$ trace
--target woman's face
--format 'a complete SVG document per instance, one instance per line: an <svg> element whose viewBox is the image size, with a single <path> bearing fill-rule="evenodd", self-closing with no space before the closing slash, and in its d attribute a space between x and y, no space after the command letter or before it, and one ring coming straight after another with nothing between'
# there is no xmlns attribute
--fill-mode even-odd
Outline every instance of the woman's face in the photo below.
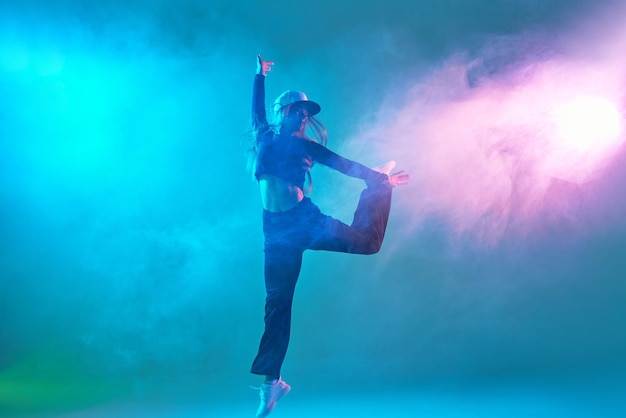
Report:
<svg viewBox="0 0 626 418"><path fill-rule="evenodd" d="M299 134L303 135L305 130L308 118L308 113L307 109L301 106L295 106L291 105L286 109L282 127L283 133L288 134Z"/></svg>

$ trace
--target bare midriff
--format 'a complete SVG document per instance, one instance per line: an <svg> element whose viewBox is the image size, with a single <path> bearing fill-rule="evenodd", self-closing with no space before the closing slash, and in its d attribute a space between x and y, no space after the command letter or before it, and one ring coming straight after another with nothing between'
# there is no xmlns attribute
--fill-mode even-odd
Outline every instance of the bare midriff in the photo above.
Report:
<svg viewBox="0 0 626 418"><path fill-rule="evenodd" d="M304 194L301 188L290 183L276 176L264 174L260 176L259 183L263 208L270 212L284 212L290 210L303 200Z"/></svg>

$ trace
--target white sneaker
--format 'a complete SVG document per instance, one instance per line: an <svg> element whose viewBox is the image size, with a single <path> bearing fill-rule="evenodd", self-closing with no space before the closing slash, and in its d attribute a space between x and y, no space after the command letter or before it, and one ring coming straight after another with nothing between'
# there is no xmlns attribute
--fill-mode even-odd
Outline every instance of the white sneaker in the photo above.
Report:
<svg viewBox="0 0 626 418"><path fill-rule="evenodd" d="M265 383L260 386L260 399L261 399L258 411L256 417L261 418L267 417L274 409L279 399L290 391L291 387L286 382L279 378L276 382L271 384Z"/></svg>

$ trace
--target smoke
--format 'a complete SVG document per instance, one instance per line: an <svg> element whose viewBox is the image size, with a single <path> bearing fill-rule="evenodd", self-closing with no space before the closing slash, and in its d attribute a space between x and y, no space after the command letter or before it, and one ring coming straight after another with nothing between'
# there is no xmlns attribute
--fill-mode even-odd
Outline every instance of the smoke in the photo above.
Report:
<svg viewBox="0 0 626 418"><path fill-rule="evenodd" d="M379 154L398 160L399 167L412 174L412 185L405 190L398 190L396 198L399 208L411 221L406 233L411 235L430 219L438 218L448 226L452 242L461 237L469 238L479 245L493 246L509 235L526 236L544 224L547 212L556 217L583 216L575 210L585 195L592 195L596 182L606 180L607 170L623 150L624 130L624 103L626 63L617 52L626 38L619 25L598 35L593 32L552 34L535 31L522 34L494 38L472 54L460 52L434 68L430 75L416 81L404 92L393 91L380 108L373 124L369 123L352 146L362 148L364 139ZM553 195L564 188L571 190L554 200ZM602 36L602 42L593 40Z"/></svg>
<svg viewBox="0 0 626 418"><path fill-rule="evenodd" d="M623 337L608 330L622 317L618 254L623 240L618 237L574 263L566 262L571 253L550 245L572 238L571 227L589 233L613 226L625 208L617 182L624 176L619 145L583 159L549 140L557 129L550 114L555 103L575 97L573 90L622 102L624 62L620 59L624 36L610 25L603 25L601 49L593 36L597 23L576 35L520 29L530 21L545 25L569 15L570 2L523 2L515 12L508 1L435 5L379 4L366 9L361 2L317 2L314 17L301 18L301 3L280 2L258 6L256 2L148 1L111 2L94 6L90 1L25 2L3 5L0 30L0 370L0 381L10 367L37 373L48 367L55 383L62 377L89 372L124 388L124 379L137 387L165 382L232 382L246 375L263 327L262 239L258 191L244 168L251 82L257 52L277 62L267 82L268 100L288 88L303 90L324 107L321 115L331 135L330 149L372 166L394 158L412 177L412 184L394 190L394 206L383 251L372 258L307 252L296 299L294 336L287 371L311 370L312 357L321 374L351 376L358 366L368 378L473 370L517 364L521 368L560 358L562 346L570 344L572 363L588 356L580 328L583 314L571 315L582 298L596 315L582 323L588 331L596 318L609 326L594 329L597 353L623 348ZM315 200L328 215L349 218L364 184L315 168ZM542 230L547 255L530 253L526 269L514 273L502 245ZM482 258L453 260L446 251L449 242L460 243L467 252L486 247L493 251ZM557 329L561 344L541 340ZM586 280L586 274L600 277L602 287ZM588 267L599 259L605 270ZM558 289L559 282L568 282L566 293ZM468 346L481 354L463 355ZM489 33L519 33L495 37Z"/></svg>
<svg viewBox="0 0 626 418"><path fill-rule="evenodd" d="M228 366L238 351L225 348L243 338L256 339L256 332L239 332L245 313L262 311L261 250L259 208L253 184L245 173L245 132L248 122L247 102L256 49L244 48L247 60L243 63L239 52L249 39L244 31L223 39L225 9L211 9L192 2L175 7L165 2L127 8L107 7L89 8L87 2L53 6L49 16L14 6L4 19L0 36L1 142L2 260L0 330L0 365L49 363L53 373L71 374L73 370L91 370L102 376L145 383L185 375L191 380L211 376ZM260 295L247 310L242 287ZM243 305L236 315L223 315L225 305ZM254 343L239 344L253 352Z"/></svg>

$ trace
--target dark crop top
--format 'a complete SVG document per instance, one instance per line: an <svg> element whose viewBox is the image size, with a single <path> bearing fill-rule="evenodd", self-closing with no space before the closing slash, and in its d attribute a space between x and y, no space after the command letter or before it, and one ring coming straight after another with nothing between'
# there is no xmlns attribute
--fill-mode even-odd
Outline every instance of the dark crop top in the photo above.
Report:
<svg viewBox="0 0 626 418"><path fill-rule="evenodd" d="M256 144L257 153L255 175L258 180L262 174L268 174L281 178L293 185L303 188L306 174L312 167L314 162L318 162L349 176L366 180L368 182L385 182L387 175L373 170L361 164L342 157L316 142L301 137L275 134L270 128L266 118L264 76L257 74L254 81L252 111L252 121L254 129L259 132Z"/></svg>

